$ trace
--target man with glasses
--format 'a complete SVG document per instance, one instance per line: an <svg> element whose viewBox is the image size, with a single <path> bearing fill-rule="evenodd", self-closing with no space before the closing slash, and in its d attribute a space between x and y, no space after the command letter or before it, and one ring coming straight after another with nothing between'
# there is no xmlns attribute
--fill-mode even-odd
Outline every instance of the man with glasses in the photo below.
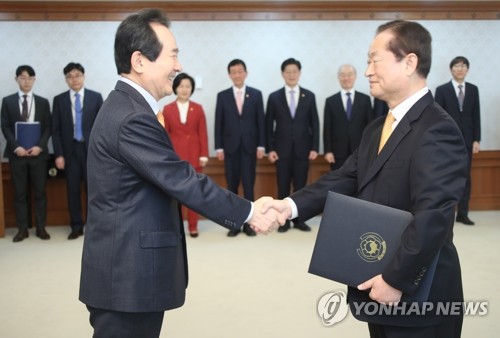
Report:
<svg viewBox="0 0 500 338"><path fill-rule="evenodd" d="M18 232L12 242L20 242L29 236L28 228L30 215L29 209L30 205L28 191L32 189L34 193L36 236L43 240L49 240L50 236L45 229L46 224L47 204L46 189L48 150L47 145L51 129L51 121L50 108L48 100L33 93L32 89L36 78L34 69L27 64L17 67L15 79L19 87L19 91L3 99L1 109L1 128L7 142L4 155L9 160L12 182L15 194L14 203ZM30 137L30 144L24 142L16 133L16 123L18 128L25 127L39 127L39 137ZM30 128L29 133L35 133Z"/></svg>
<svg viewBox="0 0 500 338"><path fill-rule="evenodd" d="M104 102L100 93L84 88L85 70L82 64L70 62L63 70L69 90L57 95L53 101L53 133L52 138L54 150L56 169L65 170L65 174L67 186L67 196L71 230L68 239L75 239L83 235L84 219L82 215L81 188L82 181L87 189L87 151L91 130L98 112Z"/></svg>
<svg viewBox="0 0 500 338"><path fill-rule="evenodd" d="M465 190L458 205L457 210L456 221L471 226L475 224L468 216L470 195L471 191L471 177L470 173L472 158L472 154L478 153L480 149L481 128L480 123L480 106L478 90L477 86L464 81L469 69L469 62L467 58L462 56L457 56L450 62L450 69L453 80L436 88L435 101L440 105L451 115L458 125L463 135L467 149L468 161L468 172Z"/></svg>

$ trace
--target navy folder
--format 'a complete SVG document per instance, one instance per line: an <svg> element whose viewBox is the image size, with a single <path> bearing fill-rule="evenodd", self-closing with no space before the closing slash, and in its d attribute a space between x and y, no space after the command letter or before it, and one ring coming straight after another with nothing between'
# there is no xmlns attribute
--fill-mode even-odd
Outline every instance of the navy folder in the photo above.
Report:
<svg viewBox="0 0 500 338"><path fill-rule="evenodd" d="M20 146L26 149L29 149L38 144L40 140L41 136L41 126L39 122L15 122L15 137L19 145Z"/></svg>
<svg viewBox="0 0 500 338"><path fill-rule="evenodd" d="M394 256L398 249L402 234L413 218L412 214L408 212L336 193L329 192L323 213L314 248L309 268L310 273L336 281L356 288L360 284L381 273ZM416 294L411 296L409 300L414 301L426 301L428 297L439 254L432 262L428 268L424 278L421 282Z"/></svg>

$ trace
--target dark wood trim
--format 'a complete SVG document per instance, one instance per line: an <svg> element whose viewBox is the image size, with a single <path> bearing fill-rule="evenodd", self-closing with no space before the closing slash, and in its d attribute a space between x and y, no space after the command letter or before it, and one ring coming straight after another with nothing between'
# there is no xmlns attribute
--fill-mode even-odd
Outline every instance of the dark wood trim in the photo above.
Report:
<svg viewBox="0 0 500 338"><path fill-rule="evenodd" d="M483 151L473 156L472 173L472 189L470 205L470 210L500 210L500 151ZM49 178L47 188L48 202L47 225L69 225L69 216L67 210L65 178ZM275 173L275 166L265 159L258 161L255 191L255 197L267 196L276 197L277 193ZM10 168L8 162L1 165L3 180L3 193L0 200L4 199L4 212L0 216L0 220L4 219L5 227L15 227L15 216L13 208L13 190L10 178ZM226 187L223 162L211 157L204 172L220 185ZM329 166L320 155L311 165L308 182L310 183L329 171ZM4 229L0 223L0 237L4 237Z"/></svg>
<svg viewBox="0 0 500 338"><path fill-rule="evenodd" d="M389 20L396 19L421 20L500 20L500 1L326 1L212 1L142 1L138 2L130 1L76 1L72 2L54 1L0 1L0 21L119 21L142 8L154 7L164 10L172 20L194 21L201 20L209 21L242 20L258 21L263 20Z"/></svg>

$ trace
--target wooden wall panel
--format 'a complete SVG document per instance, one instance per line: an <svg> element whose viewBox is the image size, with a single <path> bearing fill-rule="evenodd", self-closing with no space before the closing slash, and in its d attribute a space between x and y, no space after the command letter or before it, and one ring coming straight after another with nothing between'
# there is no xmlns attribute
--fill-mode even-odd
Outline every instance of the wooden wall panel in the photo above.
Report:
<svg viewBox="0 0 500 338"><path fill-rule="evenodd" d="M472 168L472 189L470 206L471 210L500 210L500 151L484 151L474 156ZM69 225L66 197L66 186L64 178L49 178L47 187L48 205L47 225ZM274 165L269 163L266 158L258 161L255 191L255 198L266 196L276 197L277 193ZM1 197L4 201L4 221L6 227L15 227L15 218L13 206L13 190L10 178L10 171L8 163L2 163L3 193ZM219 161L215 158L211 158L204 172L220 185L226 187L223 162ZM329 171L329 166L320 155L311 165L308 179L309 183ZM3 229L0 222L0 237L3 237Z"/></svg>
<svg viewBox="0 0 500 338"><path fill-rule="evenodd" d="M0 20L9 21L120 21L128 15L142 8L159 8L165 11L172 20L217 20L390 20L394 19L459 20L500 20L500 1L255 1L152 1L73 1L69 2L57 1L0 1Z"/></svg>

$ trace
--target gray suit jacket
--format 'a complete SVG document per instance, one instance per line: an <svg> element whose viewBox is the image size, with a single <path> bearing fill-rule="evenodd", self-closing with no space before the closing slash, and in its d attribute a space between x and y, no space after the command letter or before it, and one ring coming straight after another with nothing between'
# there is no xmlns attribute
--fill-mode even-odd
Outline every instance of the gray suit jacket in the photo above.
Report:
<svg viewBox="0 0 500 338"><path fill-rule="evenodd" d="M158 122L154 113L144 98L134 88L120 80L104 103L96 119L91 133L88 156L88 216L84 241L80 290L80 300L91 307L126 312L142 312L163 311L181 306L184 302L187 283L187 269L185 241L178 203L183 204L213 221L229 228L239 229L250 212L251 203L221 188L205 175L196 173L189 163L179 159L165 130Z"/></svg>

